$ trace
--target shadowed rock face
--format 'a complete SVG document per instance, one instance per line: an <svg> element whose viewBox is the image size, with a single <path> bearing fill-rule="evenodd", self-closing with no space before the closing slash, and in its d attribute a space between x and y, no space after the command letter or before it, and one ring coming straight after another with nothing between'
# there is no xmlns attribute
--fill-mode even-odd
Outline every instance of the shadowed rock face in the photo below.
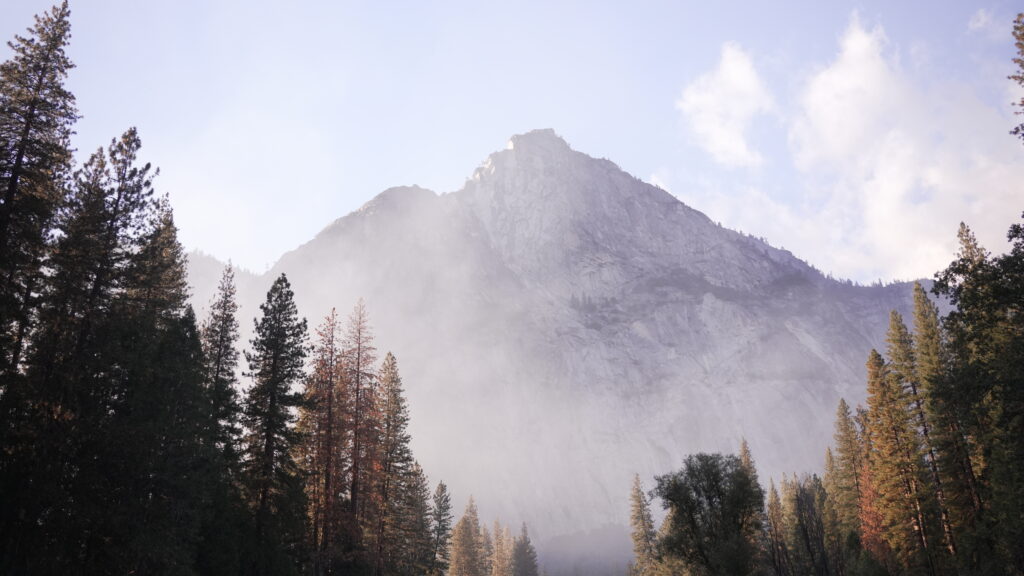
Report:
<svg viewBox="0 0 1024 576"><path fill-rule="evenodd" d="M485 519L497 517L514 525L527 520L544 553L544 542L574 542L568 549L581 549L576 533L599 534L602 542L628 519L628 493L634 472L651 486L653 476L677 468L686 454L698 451L737 451L741 437L747 437L764 479L793 471L819 470L840 396L855 404L863 399L863 367L870 347L882 347L889 309L909 311L910 286L858 287L828 279L790 253L719 226L664 191L624 173L611 162L574 151L550 129L514 136L505 150L492 154L459 191L441 195L414 186L389 189L285 256L266 274L239 282L244 330L274 277L283 272L290 276L301 312L315 325L333 306L346 313L358 298L365 298L380 349L397 355L410 401L415 454L432 477L449 483L458 507L473 493ZM197 309L209 301L215 282L210 261L199 257L191 269ZM625 565L630 549L624 535L621 548L601 543L605 565ZM559 554L550 548L545 555L555 564Z"/></svg>

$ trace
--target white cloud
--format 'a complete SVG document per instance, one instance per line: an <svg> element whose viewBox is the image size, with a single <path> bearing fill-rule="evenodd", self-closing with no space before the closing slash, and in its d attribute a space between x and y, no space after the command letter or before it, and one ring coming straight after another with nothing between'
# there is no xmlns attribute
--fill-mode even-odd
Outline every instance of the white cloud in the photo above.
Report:
<svg viewBox="0 0 1024 576"><path fill-rule="evenodd" d="M1006 250L1005 232L1024 209L1019 183L1024 181L1024 149L1007 132L1016 121L1006 106L984 103L974 87L949 81L922 85L899 67L899 53L892 53L882 28L866 29L855 15L840 39L836 58L808 76L788 117L790 150L800 185L794 199L771 194L751 185L700 192L692 204L707 208L711 217L785 247L826 271L863 281L927 277L949 264L956 250L956 229L961 220L971 226L981 242L996 253Z"/></svg>
<svg viewBox="0 0 1024 576"><path fill-rule="evenodd" d="M697 141L717 162L730 167L751 167L760 165L763 161L762 156L747 143L746 131L755 115L773 110L772 97L760 78L749 55L737 45L727 42L722 48L721 58L716 69L699 77L684 89L681 98L675 105L681 110Z"/></svg>
<svg viewBox="0 0 1024 576"><path fill-rule="evenodd" d="M813 256L822 260L833 259L843 274L866 279L875 274L895 279L927 276L949 263L955 250L955 229L964 219L990 248L1001 252L1005 230L1024 206L1016 184L1024 179L1024 166L1019 145L1006 135L1011 120L1001 111L982 102L971 88L950 83L918 87L898 68L896 55L886 56L887 41L881 28L866 30L855 16L842 38L837 59L808 79L800 103L800 112L792 122L791 139L795 163L810 181L826 181L822 210L835 218L836 242L821 247L828 252ZM821 199L816 190L808 190L808 197Z"/></svg>
<svg viewBox="0 0 1024 576"><path fill-rule="evenodd" d="M975 32L984 30L992 25L993 20L991 12L988 9L980 8L970 17L968 24L968 31Z"/></svg>
<svg viewBox="0 0 1024 576"><path fill-rule="evenodd" d="M984 8L981 8L972 14L967 24L967 29L970 34L981 35L992 41L996 41L1000 42L1010 38L1011 22L1011 18L1004 18L994 15L992 11Z"/></svg>

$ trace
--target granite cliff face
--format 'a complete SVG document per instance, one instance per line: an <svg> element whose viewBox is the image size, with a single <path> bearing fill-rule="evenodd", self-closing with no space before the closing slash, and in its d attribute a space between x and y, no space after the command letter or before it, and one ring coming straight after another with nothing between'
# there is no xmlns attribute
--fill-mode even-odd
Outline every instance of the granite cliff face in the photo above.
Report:
<svg viewBox="0 0 1024 576"><path fill-rule="evenodd" d="M629 540L610 538L608 525L624 525L628 518L628 492L634 472L651 485L652 476L677 468L686 454L698 451L737 451L741 437L748 439L764 480L789 472L820 469L838 398L862 401L864 363L871 347L883 347L889 309L909 310L910 286L861 287L828 279L790 253L718 225L664 191L628 175L612 163L574 151L550 129L514 136L506 149L492 154L459 191L440 195L417 187L392 188L320 232L313 240L289 253L262 277L243 277L240 286L244 329L274 277L283 272L290 276L301 311L314 326L333 307L346 314L358 297L365 299L380 347L397 355L410 401L415 452L430 475L449 483L459 509L472 492L485 518L528 522L541 543L579 541L579 532L601 536L608 563L628 560ZM197 309L209 301L215 282L210 261L200 257L191 268ZM557 552L549 546L547 555L557 564Z"/></svg>

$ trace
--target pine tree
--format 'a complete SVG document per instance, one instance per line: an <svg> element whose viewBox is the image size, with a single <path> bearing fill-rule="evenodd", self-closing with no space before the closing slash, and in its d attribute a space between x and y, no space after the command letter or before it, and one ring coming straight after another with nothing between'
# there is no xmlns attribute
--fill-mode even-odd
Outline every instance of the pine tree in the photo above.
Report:
<svg viewBox="0 0 1024 576"><path fill-rule="evenodd" d="M482 563L481 568L484 575L490 574L493 568L494 546L493 537L485 523L481 527L481 555Z"/></svg>
<svg viewBox="0 0 1024 576"><path fill-rule="evenodd" d="M187 306L186 261L166 198L157 203L138 252L131 256L128 275L112 305L112 316L99 327L98 337L109 368L105 372L119 376L104 385L109 394L104 406L110 413L98 419L97 437L105 440L90 449L94 470L79 466L80 486L86 485L104 512L86 509L81 513L88 526L83 566L86 572L111 571L122 573L167 573L193 564L212 487L219 481L209 390L204 384L202 346L193 311Z"/></svg>
<svg viewBox="0 0 1024 576"><path fill-rule="evenodd" d="M513 542L510 531L507 527L503 527L499 521L495 521L493 530L494 538L494 554L491 569L490 576L513 576L512 555Z"/></svg>
<svg viewBox="0 0 1024 576"><path fill-rule="evenodd" d="M241 409L236 388L238 384L236 374L238 366L239 354L236 348L239 326L236 316L238 308L233 268L230 264L223 271L216 295L211 304L209 314L202 326L201 334L203 347L205 380L211 395L213 415L217 427L215 433L217 445L229 467L234 468L238 461Z"/></svg>
<svg viewBox="0 0 1024 576"><path fill-rule="evenodd" d="M1024 226L1018 223L1011 226L1007 236L1011 244L1010 252L993 258L980 246L970 229L962 224L959 234L960 248L956 260L937 276L936 290L948 297L954 308L945 319L944 326L950 349L950 377L955 384L943 398L964 425L964 435L970 442L969 453L977 475L982 512L971 527L971 541L965 546L971 550L973 569L993 572L999 567L1009 573L1024 573L1024 520L1018 512L1024 508L1024 471L1020 465L1024 455L1024 379L1020 367L1024 365L1024 320L1020 310L1024 295Z"/></svg>
<svg viewBox="0 0 1024 576"><path fill-rule="evenodd" d="M359 300L348 320L343 346L345 403L349 410L346 421L350 428L347 432L351 439L352 467L350 477L349 493L351 514L360 526L373 526L370 516L372 509L363 493L372 490L376 452L379 445L379 401L374 369L376 353L364 303Z"/></svg>
<svg viewBox="0 0 1024 576"><path fill-rule="evenodd" d="M16 36L8 45L15 55L0 66L0 279L0 394L18 371L40 287L48 237L54 217L64 201L65 179L72 162L69 140L77 115L74 96L63 86L67 75L74 66L64 51L70 39L70 11L66 1L37 18L27 37Z"/></svg>
<svg viewBox="0 0 1024 576"><path fill-rule="evenodd" d="M219 455L214 465L215 470L210 499L197 554L197 571L203 574L237 573L241 570L243 541L247 534L248 513L240 491L241 467L241 406L236 390L239 353L236 348L238 337L237 305L233 270L230 264L223 271L216 294L211 302L209 312L200 332L203 352L203 376L209 400L211 435L214 447Z"/></svg>
<svg viewBox="0 0 1024 576"><path fill-rule="evenodd" d="M341 390L344 367L341 352L340 328L336 312L333 308L317 329L317 341L313 350L312 371L305 382L305 403L300 409L298 426L302 434L299 457L306 472L305 481L312 552L313 572L316 576L333 572L349 543L344 541L346 516L341 499L341 486L350 461L343 434L346 408Z"/></svg>
<svg viewBox="0 0 1024 576"><path fill-rule="evenodd" d="M931 425L925 414L925 403L928 397L929 388L922 386L918 378L919 373L913 338L898 312L892 311L890 315L890 328L887 336L888 352L890 359L891 375L907 396L917 443L927 465L927 476L930 484L920 490L929 497L934 497L935 501L928 501L924 505L929 512L933 507L938 510L946 552L953 558L956 554L955 541L949 519L942 482L939 473L937 460L932 442ZM940 562L941 558L935 553L935 561Z"/></svg>
<svg viewBox="0 0 1024 576"><path fill-rule="evenodd" d="M380 442L378 461L377 484L375 488L375 500L380 503L374 535L375 557L375 574L384 574L388 557L395 556L388 548L394 544L394 535L400 532L404 514L403 505L407 499L402 492L413 487L409 482L413 469L414 462L409 444L411 439L407 431L409 416L396 359L389 351L385 357L378 374L378 382L381 403Z"/></svg>
<svg viewBox="0 0 1024 576"><path fill-rule="evenodd" d="M1024 13L1018 13L1014 21L1013 34L1017 54L1012 60L1016 67L1016 72L1007 78L1024 87ZM1009 133L1024 140L1024 122L1013 128ZM1019 101L1011 103L1020 109L1014 112L1019 115L1024 113L1024 96Z"/></svg>
<svg viewBox="0 0 1024 576"><path fill-rule="evenodd" d="M634 558L631 573L638 576L648 574L656 560L656 536L649 502L643 490L639 475L635 474L631 494L631 517L630 521L633 544Z"/></svg>
<svg viewBox="0 0 1024 576"><path fill-rule="evenodd" d="M249 368L248 376L254 381L244 404L244 420L248 433L245 439L245 481L250 505L255 514L254 525L257 553L253 559L252 570L254 574L275 574L294 571L298 557L297 542L301 539L304 513L299 470L291 455L298 438L293 427L293 410L303 404L301 395L292 391L292 386L303 379L307 336L306 320L299 319L292 290L286 277L283 273L270 288L265 303L260 306L262 316L255 321L255 336L251 343L253 350L245 353Z"/></svg>
<svg viewBox="0 0 1024 576"><path fill-rule="evenodd" d="M793 574L788 549L785 540L786 531L784 513L781 499L773 481L770 481L766 512L766 533L768 556L773 572L777 576L789 576Z"/></svg>
<svg viewBox="0 0 1024 576"><path fill-rule="evenodd" d="M885 537L906 570L923 570L929 574L935 574L933 555L930 545L930 533L924 494L921 445L914 424L910 398L902 386L898 374L893 372L876 351L872 349L868 362L868 396L873 453L869 461L880 493L880 511L885 521Z"/></svg>
<svg viewBox="0 0 1024 576"><path fill-rule="evenodd" d="M450 565L447 576L486 576L483 567L483 555L479 520L476 505L471 496L464 513L454 528L451 539L451 550Z"/></svg>
<svg viewBox="0 0 1024 576"><path fill-rule="evenodd" d="M525 522L522 526L520 535L515 540L513 546L512 558L513 576L539 576L539 569L537 559L537 555L529 536Z"/></svg>
<svg viewBox="0 0 1024 576"><path fill-rule="evenodd" d="M861 441L861 470L858 476L860 489L858 501L860 538L863 549L878 563L885 567L887 572L892 573L896 571L893 551L885 538L885 522L880 508L881 499L872 464L872 459L875 453L870 413L865 409L859 407L855 419Z"/></svg>
<svg viewBox="0 0 1024 576"><path fill-rule="evenodd" d="M856 534L860 523L859 518L860 513L859 506L863 448L850 409L844 399L840 399L836 415L834 439L836 450L831 485L829 493L835 504L835 509L844 540L851 534Z"/></svg>
<svg viewBox="0 0 1024 576"><path fill-rule="evenodd" d="M845 573L846 569L848 533L841 526L834 496L836 489L837 464L831 448L826 448L825 471L822 481L823 491L822 490L823 499L819 504L823 524L828 563L836 573Z"/></svg>
<svg viewBox="0 0 1024 576"><path fill-rule="evenodd" d="M830 574L834 567L829 565L829 556L826 546L824 524L821 506L824 490L818 476L806 476L800 480L794 476L792 480L783 480L782 487L784 537L788 550L793 573L822 576Z"/></svg>
<svg viewBox="0 0 1024 576"><path fill-rule="evenodd" d="M391 524L393 531L386 535L394 550L394 573L404 576L421 576L427 573L432 557L432 533L430 521L431 512L429 503L430 497L429 485L425 474L419 464L414 462L409 472L402 479L402 486L400 492L400 520Z"/></svg>
<svg viewBox="0 0 1024 576"><path fill-rule="evenodd" d="M439 482L433 495L430 521L431 533L431 549L430 562L427 573L432 575L443 574L448 570L450 559L450 543L452 532L452 517L450 496L444 482Z"/></svg>
<svg viewBox="0 0 1024 576"><path fill-rule="evenodd" d="M8 546L3 563L16 563L27 554L50 558L55 570L67 558L66 551L81 548L76 506L88 506L94 482L102 482L102 460L90 452L103 443L102 432L112 412L109 403L120 391L112 387L111 367L119 361L111 356L111 340L102 333L110 323L121 319L115 316L115 301L131 285L133 260L143 250L146 232L152 229L153 206L150 167L135 165L141 143L133 128L111 144L107 151L97 151L76 174L70 202L59 218L60 233L51 261L36 331L28 355L24 383L2 395L8 435L4 443L12 448L0 463L5 505L13 507L0 515L0 540Z"/></svg>

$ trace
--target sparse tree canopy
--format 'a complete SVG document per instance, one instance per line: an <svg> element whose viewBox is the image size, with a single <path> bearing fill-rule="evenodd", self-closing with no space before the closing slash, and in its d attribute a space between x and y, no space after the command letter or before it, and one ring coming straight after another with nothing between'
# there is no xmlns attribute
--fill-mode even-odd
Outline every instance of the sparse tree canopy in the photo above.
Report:
<svg viewBox="0 0 1024 576"><path fill-rule="evenodd" d="M1024 13L1019 13L1014 21L1013 32L1017 54L1013 59L1013 63L1017 66L1017 71L1008 77L1020 86L1024 87ZM1011 129L1012 134L1024 140L1024 122ZM1024 114L1024 96L1020 101L1012 103L1017 107L1022 109L1016 111L1016 115Z"/></svg>

